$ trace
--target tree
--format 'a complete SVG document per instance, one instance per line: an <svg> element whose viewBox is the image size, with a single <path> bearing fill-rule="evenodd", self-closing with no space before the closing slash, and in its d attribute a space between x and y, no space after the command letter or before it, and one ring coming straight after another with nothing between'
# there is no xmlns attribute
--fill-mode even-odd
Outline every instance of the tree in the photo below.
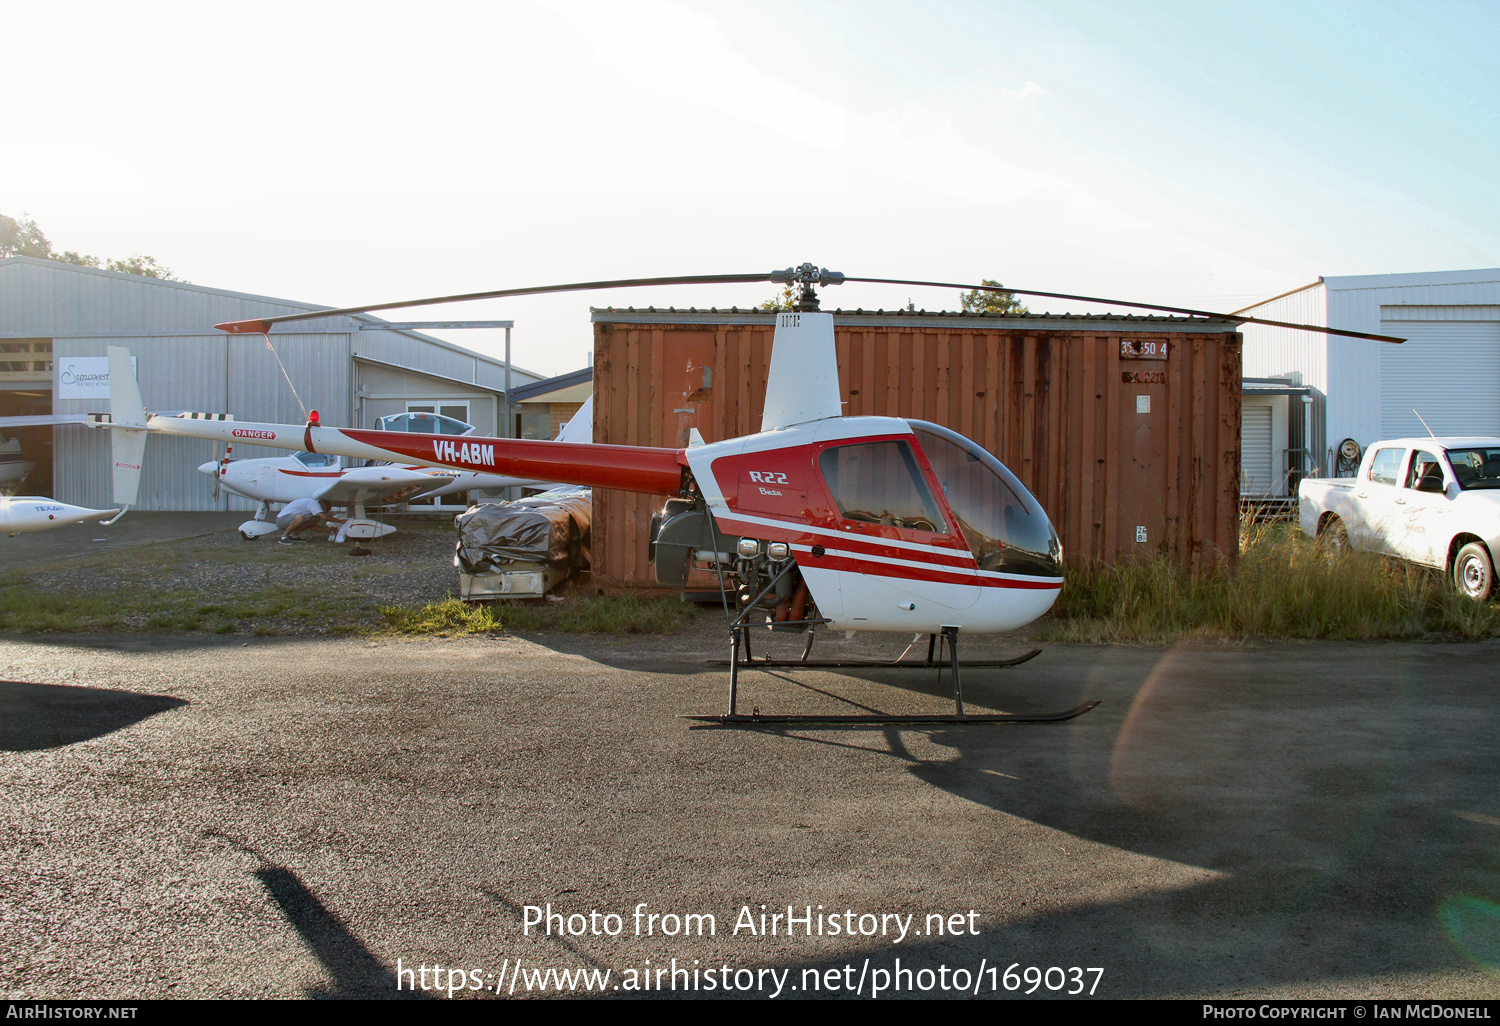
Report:
<svg viewBox="0 0 1500 1026"><path fill-rule="evenodd" d="M130 274L159 279L178 281L169 269L157 263L154 258L148 255L134 255L124 260L109 259L105 265L105 269Z"/></svg>
<svg viewBox="0 0 1500 1026"><path fill-rule="evenodd" d="M165 280L180 281L169 269L161 265L151 256L138 254L122 260L112 258L105 261L96 256L81 254L75 251L52 252L52 245L35 222L23 213L22 219L18 221L0 213L0 257L23 256L54 260L59 262L96 268Z"/></svg>
<svg viewBox="0 0 1500 1026"><path fill-rule="evenodd" d="M71 264L99 268L102 263L98 257L89 255L82 255L73 250L51 254L50 259Z"/></svg>
<svg viewBox="0 0 1500 1026"><path fill-rule="evenodd" d="M23 219L18 221L0 213L0 257L25 256L45 259L51 257L51 245L34 221L26 217L23 212Z"/></svg>
<svg viewBox="0 0 1500 1026"><path fill-rule="evenodd" d="M799 294L797 285L788 283L776 295L760 304L756 309L758 310L774 312L791 310Z"/></svg>
<svg viewBox="0 0 1500 1026"><path fill-rule="evenodd" d="M1009 291L986 291L975 289L962 293L961 298L963 312L985 314L1026 314L1029 310ZM982 279L982 285L997 289L1001 288L1001 282L989 279Z"/></svg>

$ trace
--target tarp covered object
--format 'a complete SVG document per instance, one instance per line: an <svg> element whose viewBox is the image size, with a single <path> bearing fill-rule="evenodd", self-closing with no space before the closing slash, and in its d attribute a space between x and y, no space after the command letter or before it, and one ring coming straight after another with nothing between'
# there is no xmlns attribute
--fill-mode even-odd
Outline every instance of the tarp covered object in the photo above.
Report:
<svg viewBox="0 0 1500 1026"><path fill-rule="evenodd" d="M478 505L455 517L458 536L454 563L461 571L475 575L500 572L517 562L542 563L570 574L590 567L591 489L580 487L563 487L521 500Z"/></svg>

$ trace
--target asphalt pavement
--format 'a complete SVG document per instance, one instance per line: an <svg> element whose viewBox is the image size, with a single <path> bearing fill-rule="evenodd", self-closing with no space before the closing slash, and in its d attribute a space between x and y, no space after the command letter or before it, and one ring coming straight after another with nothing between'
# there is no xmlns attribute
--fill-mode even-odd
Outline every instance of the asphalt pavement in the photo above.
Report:
<svg viewBox="0 0 1500 1026"><path fill-rule="evenodd" d="M970 706L1029 713L1103 699L1096 710L1066 723L1037 726L723 728L679 718L723 708L727 686L716 632L668 638L536 636L450 641L189 640L149 637L0 640L0 995L11 998L540 996L553 993L708 997L983 996L1466 998L1500 997L1500 773L1494 645L1324 643L1243 647L1053 648L1021 667L965 674ZM740 707L768 712L943 711L952 699L928 671L747 672ZM862 634L831 649L888 655L893 638Z"/></svg>

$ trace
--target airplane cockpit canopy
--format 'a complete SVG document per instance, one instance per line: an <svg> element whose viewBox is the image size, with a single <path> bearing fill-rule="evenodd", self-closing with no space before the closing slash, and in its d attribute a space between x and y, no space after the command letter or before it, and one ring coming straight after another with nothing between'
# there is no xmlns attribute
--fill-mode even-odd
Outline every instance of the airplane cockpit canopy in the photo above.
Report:
<svg viewBox="0 0 1500 1026"><path fill-rule="evenodd" d="M950 429L928 422L908 420L966 540L981 570L1049 577L1062 577L1061 548L1057 533L1039 503L1002 463L982 447Z"/></svg>
<svg viewBox="0 0 1500 1026"><path fill-rule="evenodd" d="M310 469L321 469L339 466L339 457L334 455L309 452L296 452L293 457Z"/></svg>
<svg viewBox="0 0 1500 1026"><path fill-rule="evenodd" d="M376 430L461 436L471 434L476 430L474 426L449 416L425 412L407 412L380 417L376 421Z"/></svg>

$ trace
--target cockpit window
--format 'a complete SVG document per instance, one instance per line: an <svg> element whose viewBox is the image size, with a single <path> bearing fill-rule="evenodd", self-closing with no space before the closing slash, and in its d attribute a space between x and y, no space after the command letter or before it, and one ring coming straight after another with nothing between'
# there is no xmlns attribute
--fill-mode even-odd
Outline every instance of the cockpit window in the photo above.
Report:
<svg viewBox="0 0 1500 1026"><path fill-rule="evenodd" d="M306 452L299 452L295 454L295 458L308 468L320 468L336 467L339 461L338 457L334 455Z"/></svg>
<svg viewBox="0 0 1500 1026"><path fill-rule="evenodd" d="M407 412L380 417L376 422L377 430L462 436L476 431L474 426L455 418L435 413L421 412Z"/></svg>
<svg viewBox="0 0 1500 1026"><path fill-rule="evenodd" d="M1060 542L1045 512L1015 476L996 458L975 443L946 428L926 422L909 421L965 538L982 570L1054 577L1062 576Z"/></svg>
<svg viewBox="0 0 1500 1026"><path fill-rule="evenodd" d="M1500 448L1490 447L1446 450L1458 486L1464 490L1500 489Z"/></svg>
<svg viewBox="0 0 1500 1026"><path fill-rule="evenodd" d="M836 446L825 450L819 458L819 465L845 519L936 533L947 533L945 522L908 444L900 440Z"/></svg>

